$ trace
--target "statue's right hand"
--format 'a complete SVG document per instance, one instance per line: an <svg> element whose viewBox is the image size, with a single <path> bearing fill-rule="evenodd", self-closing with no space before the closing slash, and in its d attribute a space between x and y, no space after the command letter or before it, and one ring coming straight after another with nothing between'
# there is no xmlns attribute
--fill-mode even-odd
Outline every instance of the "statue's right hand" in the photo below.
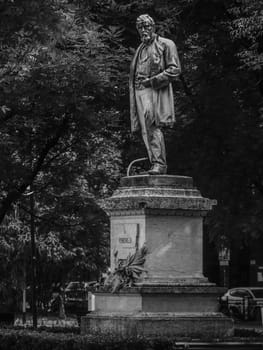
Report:
<svg viewBox="0 0 263 350"><path fill-rule="evenodd" d="M151 80L148 78L143 80L142 79L141 84L146 88L151 87Z"/></svg>

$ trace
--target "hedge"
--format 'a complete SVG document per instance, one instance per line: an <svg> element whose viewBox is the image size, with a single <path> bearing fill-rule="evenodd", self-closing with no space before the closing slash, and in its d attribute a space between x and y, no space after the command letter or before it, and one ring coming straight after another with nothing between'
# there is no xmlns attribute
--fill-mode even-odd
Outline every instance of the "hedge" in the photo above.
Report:
<svg viewBox="0 0 263 350"><path fill-rule="evenodd" d="M176 348L175 342L165 339L156 339L154 340L138 338L133 338L118 340L115 339L111 336L92 335L88 336L83 336L74 334L62 333L55 333L43 331L22 330L0 329L0 350L136 350L171 350Z"/></svg>

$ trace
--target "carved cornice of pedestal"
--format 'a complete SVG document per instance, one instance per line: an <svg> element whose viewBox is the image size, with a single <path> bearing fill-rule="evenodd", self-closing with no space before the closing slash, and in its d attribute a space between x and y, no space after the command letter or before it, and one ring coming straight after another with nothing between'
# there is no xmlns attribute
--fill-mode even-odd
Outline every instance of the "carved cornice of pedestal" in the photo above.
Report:
<svg viewBox="0 0 263 350"><path fill-rule="evenodd" d="M155 196L160 197L165 196L172 197L176 196L191 197L201 197L201 196L200 192L196 189L178 189L174 188L156 187L139 187L135 188L127 187L121 187L115 191L113 195L113 197L125 198L128 197L135 197L142 196L140 197L149 196Z"/></svg>
<svg viewBox="0 0 263 350"><path fill-rule="evenodd" d="M205 198L199 192L193 185L192 178L188 177L167 175L157 176L142 175L138 176L125 177L121 179L121 185L106 202L106 210L112 215L139 215L169 215L192 216L205 216L207 212L211 210L216 201Z"/></svg>
<svg viewBox="0 0 263 350"><path fill-rule="evenodd" d="M130 209L122 210L109 210L109 213L112 217L117 216L138 216L142 215L147 216L174 216L195 217L204 217L207 215L207 211L201 210L185 210L175 209L171 210L167 209L155 209L145 208L147 209L129 210Z"/></svg>
<svg viewBox="0 0 263 350"><path fill-rule="evenodd" d="M183 211L186 210L203 211L207 211L211 210L213 206L216 202L206 198L186 197L156 197L151 196L147 197L142 197L124 198L112 197L107 201L107 205L106 209L110 211L123 210L155 209L174 210L179 210Z"/></svg>

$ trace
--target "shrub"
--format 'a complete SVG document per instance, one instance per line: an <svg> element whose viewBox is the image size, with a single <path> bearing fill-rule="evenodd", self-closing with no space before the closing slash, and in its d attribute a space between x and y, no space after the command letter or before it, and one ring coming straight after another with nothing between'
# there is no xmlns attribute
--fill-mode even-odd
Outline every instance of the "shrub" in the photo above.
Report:
<svg viewBox="0 0 263 350"><path fill-rule="evenodd" d="M173 341L160 339L151 340L142 338L133 338L118 340L111 336L92 335L84 336L73 334L68 334L25 330L20 330L0 329L0 350L135 350L169 350L175 348L175 344Z"/></svg>

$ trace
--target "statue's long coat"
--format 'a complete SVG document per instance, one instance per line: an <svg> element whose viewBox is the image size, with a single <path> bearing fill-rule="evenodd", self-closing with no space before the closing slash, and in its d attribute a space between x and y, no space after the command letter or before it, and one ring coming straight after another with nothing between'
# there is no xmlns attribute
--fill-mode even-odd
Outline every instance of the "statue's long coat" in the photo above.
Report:
<svg viewBox="0 0 263 350"><path fill-rule="evenodd" d="M152 49L154 64L154 70L155 74L150 78L151 85L153 90L153 100L154 120L157 125L172 125L175 121L174 108L173 91L171 82L181 73L181 68L176 46L173 41L156 35L152 44ZM136 109L135 90L134 84L135 80L136 67L139 55L144 45L143 42L138 48L132 61L130 71L130 79L129 83L130 95L130 106L131 128L132 132L139 130L140 128L138 117Z"/></svg>

